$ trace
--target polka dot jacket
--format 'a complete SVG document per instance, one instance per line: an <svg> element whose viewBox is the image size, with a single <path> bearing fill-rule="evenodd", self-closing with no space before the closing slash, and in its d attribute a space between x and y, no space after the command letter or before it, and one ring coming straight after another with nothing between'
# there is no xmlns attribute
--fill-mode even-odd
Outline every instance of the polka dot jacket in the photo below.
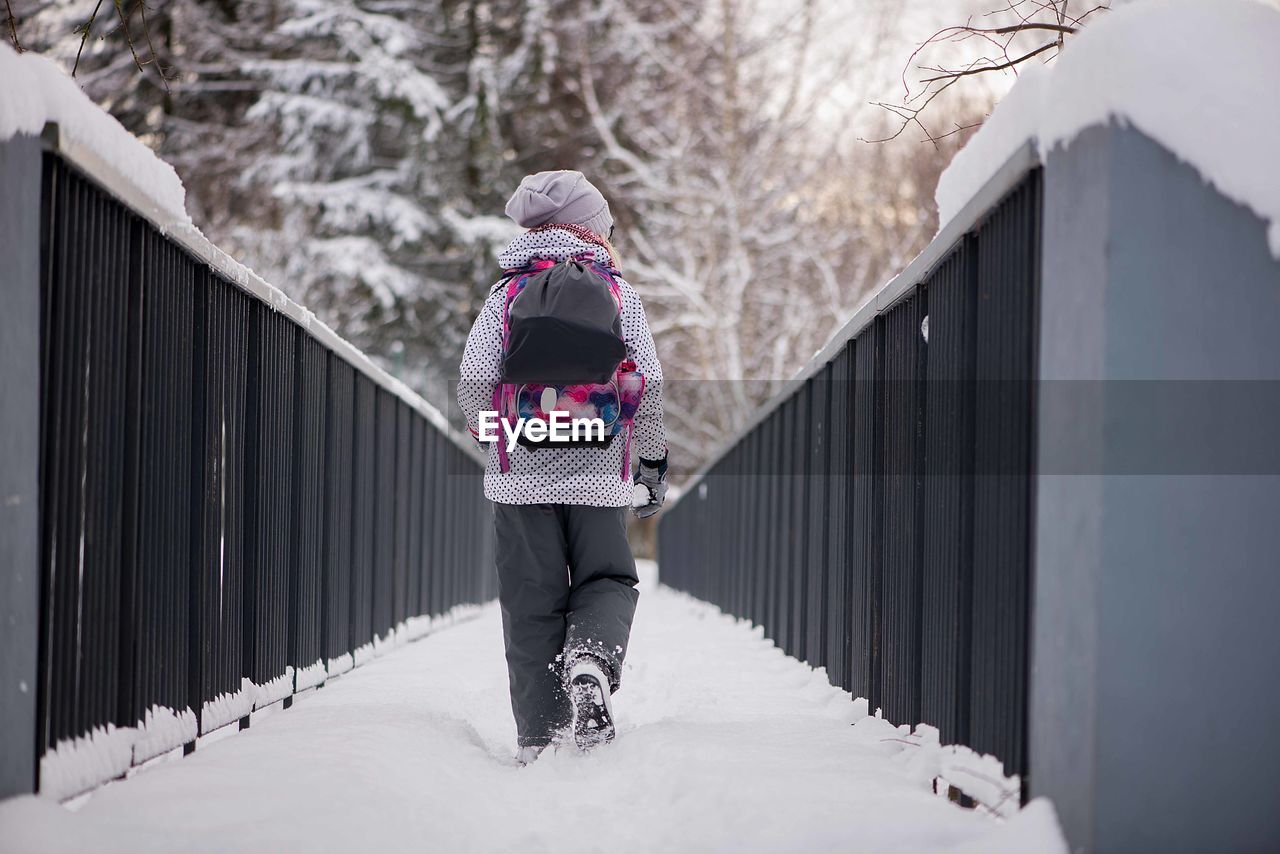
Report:
<svg viewBox="0 0 1280 854"><path fill-rule="evenodd" d="M519 445L509 454L510 468L504 473L500 469L496 443L489 443L484 486L487 499L504 504L564 503L607 507L631 504L632 480L621 476L625 443L620 435L607 448L543 448L533 451ZM659 460L667 454L662 412L662 370L639 296L629 283L619 278L622 301L622 326L628 357L645 377L645 390L635 418L631 454L633 467L639 458ZM502 335L505 288L495 285L471 328L460 367L457 400L473 436L479 432L479 412L492 409L493 392L500 381ZM520 235L498 258L504 270L521 267L540 257L560 261L587 251L604 252L603 248L566 228L543 228Z"/></svg>

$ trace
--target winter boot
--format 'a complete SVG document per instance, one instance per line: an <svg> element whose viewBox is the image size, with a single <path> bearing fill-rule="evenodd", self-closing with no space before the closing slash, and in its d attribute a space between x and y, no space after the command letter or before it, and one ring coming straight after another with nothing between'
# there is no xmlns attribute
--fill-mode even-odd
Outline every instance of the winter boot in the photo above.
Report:
<svg viewBox="0 0 1280 854"><path fill-rule="evenodd" d="M515 758L519 765L526 766L531 764L538 759L545 746L540 745L534 746L526 746L519 748Z"/></svg>
<svg viewBox="0 0 1280 854"><path fill-rule="evenodd" d="M568 676L568 687L573 713L573 731L576 744L582 751L588 751L597 746L612 741L615 736L615 730L610 703L610 682L596 659L588 656L579 659L572 664Z"/></svg>

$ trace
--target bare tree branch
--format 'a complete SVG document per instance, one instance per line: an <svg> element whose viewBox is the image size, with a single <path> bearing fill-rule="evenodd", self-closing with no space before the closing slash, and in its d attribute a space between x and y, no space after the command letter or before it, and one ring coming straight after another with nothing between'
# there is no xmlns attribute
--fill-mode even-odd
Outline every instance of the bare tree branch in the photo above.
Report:
<svg viewBox="0 0 1280 854"><path fill-rule="evenodd" d="M1039 30L1050 31L1067 34L1074 34L1079 28L1071 25L1027 22L1026 23L994 28L960 27L951 28L974 34L1008 34Z"/></svg>
<svg viewBox="0 0 1280 854"><path fill-rule="evenodd" d="M154 65L166 93L170 92L169 77L165 70L156 50L148 18L145 0L137 0L125 11L125 0L112 0L119 24L112 32L120 32L128 48L132 63L140 73L145 74L147 65ZM87 21L76 28L74 32L81 33L81 39L71 73L74 78L77 74L84 49L92 33L104 0L97 0L93 10ZM149 56L146 60L140 55L129 23L135 12L139 13ZM17 36L11 9L10 10L10 23L11 37L17 46ZM7 7L12 0L5 0Z"/></svg>
<svg viewBox="0 0 1280 854"><path fill-rule="evenodd" d="M18 36L15 16L11 4L11 0L5 0L8 26L10 38L16 51L22 53L23 49Z"/></svg>
<svg viewBox="0 0 1280 854"><path fill-rule="evenodd" d="M152 60L155 64L158 73L164 86L166 93L170 92L169 79L165 72L155 49L150 27L146 12L146 5L145 0L138 0L137 4L140 11L144 34Z"/></svg>
<svg viewBox="0 0 1280 854"><path fill-rule="evenodd" d="M955 71L948 71L933 77L925 78L920 82L929 83L963 77L1011 68L1048 50L1058 48L1056 40L1041 46L1019 57L995 64Z"/></svg>
<svg viewBox="0 0 1280 854"><path fill-rule="evenodd" d="M913 50L906 62L901 77L903 96L900 103L873 102L894 116L900 123L895 131L871 142L885 142L898 138L908 127L917 126L925 133L925 141L934 142L974 126L957 124L943 135L934 135L920 117L937 98L961 80L993 72L1012 71L1016 74L1019 66L1052 51L1051 61L1063 47L1068 36L1076 34L1086 20L1095 13L1109 8L1111 0L1104 0L1081 14L1073 15L1069 10L1070 0L1002 0L1004 4L985 13L981 17L988 19L999 17L1012 18L1010 23L993 22L992 26L975 26L972 17L960 25L945 27L935 32ZM941 63L919 61L938 46L963 44L976 39L987 46L987 51L959 67ZM1052 39L1018 53L1011 53L1011 48L1021 35L1051 33ZM928 73L913 84L907 78L912 69Z"/></svg>
<svg viewBox="0 0 1280 854"><path fill-rule="evenodd" d="M128 19L132 14L132 7L129 16L126 16L123 7L123 0L112 0L120 22L120 26L134 63L140 73L145 73L145 69L144 64L138 54L129 28Z"/></svg>
<svg viewBox="0 0 1280 854"><path fill-rule="evenodd" d="M76 58L72 69L71 76L75 78L84 47L91 33L94 22L95 22L103 0L97 0L94 10L87 22L78 29L82 34L81 42L77 51Z"/></svg>

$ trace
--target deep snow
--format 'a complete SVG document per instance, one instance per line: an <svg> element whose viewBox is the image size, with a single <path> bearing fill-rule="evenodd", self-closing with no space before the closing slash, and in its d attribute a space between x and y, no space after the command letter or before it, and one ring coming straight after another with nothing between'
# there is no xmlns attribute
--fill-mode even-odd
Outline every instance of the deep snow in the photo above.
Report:
<svg viewBox="0 0 1280 854"><path fill-rule="evenodd" d="M940 178L936 193L940 226L951 220L1022 144L1033 141L1044 159L1055 146L1068 145L1083 129L1110 121L1129 123L1187 162L1223 195L1246 206L1269 225L1270 250L1280 259L1280 163L1276 156L1280 125L1280 13L1273 0L1143 0L1101 15L1070 41L1059 57L1047 67L1030 66Z"/></svg>
<svg viewBox="0 0 1280 854"><path fill-rule="evenodd" d="M808 667L787 657L757 632L702 603L645 583L622 689L614 699L620 730L617 742L587 757L565 749L523 769L515 765L498 611L490 605L475 618L396 650L296 700L294 708L257 718L250 729L102 788L72 810L43 799L27 796L0 804L4 851L199 851L516 850L526 854L544 851L767 851L819 849L853 851L1065 851L1049 804L1037 801L1007 822L960 808L931 793L895 729L882 720L858 717L860 706Z"/></svg>

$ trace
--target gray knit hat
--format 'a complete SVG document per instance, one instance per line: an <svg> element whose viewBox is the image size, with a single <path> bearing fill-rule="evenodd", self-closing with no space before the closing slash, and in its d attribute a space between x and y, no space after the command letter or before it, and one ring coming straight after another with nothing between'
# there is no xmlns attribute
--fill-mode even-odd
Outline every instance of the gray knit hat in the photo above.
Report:
<svg viewBox="0 0 1280 854"><path fill-rule="evenodd" d="M552 170L526 176L508 202L504 212L521 227L532 228L549 223L579 224L606 238L613 223L607 202L600 192L581 172L573 170Z"/></svg>

